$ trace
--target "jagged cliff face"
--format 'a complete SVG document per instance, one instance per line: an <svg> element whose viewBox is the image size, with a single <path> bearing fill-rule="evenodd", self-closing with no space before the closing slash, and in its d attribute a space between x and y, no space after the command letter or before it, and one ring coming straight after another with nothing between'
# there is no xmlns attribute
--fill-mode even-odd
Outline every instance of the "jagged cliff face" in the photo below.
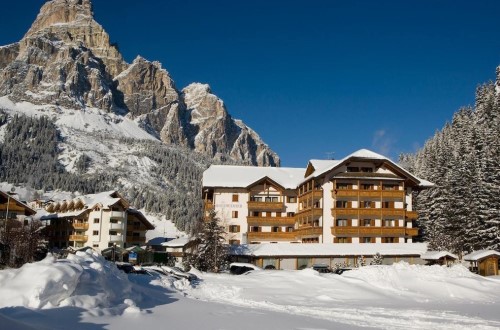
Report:
<svg viewBox="0 0 500 330"><path fill-rule="evenodd" d="M139 57L130 65L125 62L117 47L111 44L109 36L93 17L91 0L54 0L44 4L36 20L20 42L0 48L0 96L7 96L14 102L25 101L40 105L48 104L77 110L92 107L136 119L141 127L166 143L182 145L215 157L229 157L258 165L279 165L279 158L260 138L257 134L241 122L231 118L221 100L210 92L208 85L192 84L179 93L168 72L157 62L151 62Z"/></svg>

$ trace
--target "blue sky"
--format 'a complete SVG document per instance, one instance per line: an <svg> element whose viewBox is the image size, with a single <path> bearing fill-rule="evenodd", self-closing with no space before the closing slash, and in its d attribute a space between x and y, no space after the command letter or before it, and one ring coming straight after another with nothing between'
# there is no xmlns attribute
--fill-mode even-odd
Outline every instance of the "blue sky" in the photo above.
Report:
<svg viewBox="0 0 500 330"><path fill-rule="evenodd" d="M310 158L325 159L333 152L334 158L340 158L360 148L367 148L396 159L400 152L413 152L447 122L459 107L474 104L474 91L479 84L495 79L495 69L500 63L500 1L263 1L194 1L190 0L154 1L94 0L95 19L104 26L129 63L139 54L150 60L159 60L170 73L180 90L191 82L210 83L213 92L223 99L231 115L242 120L259 134L282 158L282 166L303 167ZM3 3L0 15L0 45L18 41L28 29L44 0Z"/></svg>

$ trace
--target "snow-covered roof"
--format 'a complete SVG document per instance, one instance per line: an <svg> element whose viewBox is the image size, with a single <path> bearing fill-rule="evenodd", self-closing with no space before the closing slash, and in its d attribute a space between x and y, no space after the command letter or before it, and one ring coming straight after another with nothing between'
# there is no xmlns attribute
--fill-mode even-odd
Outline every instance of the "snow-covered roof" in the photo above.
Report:
<svg viewBox="0 0 500 330"><path fill-rule="evenodd" d="M422 254L421 257L421 259L426 260L439 260L442 258L458 259L459 258L455 255L447 251L426 251L428 252Z"/></svg>
<svg viewBox="0 0 500 330"><path fill-rule="evenodd" d="M312 244L290 243L278 243L276 244L252 244L231 246L231 254L236 255L261 256L326 256L375 255L377 252L384 256L419 256L427 250L427 243L409 243L405 244L397 243L350 244Z"/></svg>
<svg viewBox="0 0 500 330"><path fill-rule="evenodd" d="M315 171L303 180L300 182L302 183L306 182L312 178L320 176L342 165L347 161L352 159L371 160L379 160L387 162L412 179L419 183L419 186L424 187L430 187L434 185L431 182L421 179L415 176L388 158L384 156L369 150L365 149L361 149L337 161L317 161L319 160L310 161L311 165L315 167ZM315 163L318 167L316 169Z"/></svg>
<svg viewBox="0 0 500 330"><path fill-rule="evenodd" d="M478 261L491 256L496 256L500 257L500 252L493 250L481 250L470 253L464 256L464 260L469 261Z"/></svg>
<svg viewBox="0 0 500 330"><path fill-rule="evenodd" d="M190 238L186 237L180 237L160 244L163 246L168 247L173 247L171 248L178 247L182 247L189 243L191 240Z"/></svg>
<svg viewBox="0 0 500 330"><path fill-rule="evenodd" d="M17 198L5 192L0 190L0 194L4 196L3 197L9 200L14 200L15 202L15 203L24 208L25 212L25 215L33 215L37 212L35 210L26 204L22 202Z"/></svg>
<svg viewBox="0 0 500 330"><path fill-rule="evenodd" d="M272 180L286 189L295 189L304 176L305 168L267 167L241 166L212 165L203 174L203 187L245 188L266 177Z"/></svg>

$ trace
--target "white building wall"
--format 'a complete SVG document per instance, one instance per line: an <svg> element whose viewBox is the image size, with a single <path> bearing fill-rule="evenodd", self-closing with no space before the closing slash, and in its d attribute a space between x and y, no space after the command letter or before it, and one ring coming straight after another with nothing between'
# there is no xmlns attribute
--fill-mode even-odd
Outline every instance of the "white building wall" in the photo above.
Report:
<svg viewBox="0 0 500 330"><path fill-rule="evenodd" d="M332 195L333 186L333 182L326 179L322 186L323 192L323 197L322 201L323 205L323 243L333 243L333 236L331 232L331 228L333 225L333 218L331 210L334 206L334 201Z"/></svg>
<svg viewBox="0 0 500 330"><path fill-rule="evenodd" d="M243 234L246 234L248 230L247 220L248 212L248 203L249 195L247 191L243 189L236 189L222 188L216 190L214 193L214 206L216 213L220 220L222 225L225 227L227 233L226 237L227 241L232 240L238 240L243 244ZM240 225L240 233L229 233L228 230L230 225ZM238 201L233 203L233 195L238 195ZM237 218L233 218L233 210L238 212Z"/></svg>

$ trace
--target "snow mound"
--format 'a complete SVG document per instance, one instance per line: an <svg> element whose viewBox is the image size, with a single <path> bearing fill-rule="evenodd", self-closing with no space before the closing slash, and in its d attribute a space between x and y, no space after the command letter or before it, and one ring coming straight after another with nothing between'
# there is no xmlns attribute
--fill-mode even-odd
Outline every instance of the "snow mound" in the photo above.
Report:
<svg viewBox="0 0 500 330"><path fill-rule="evenodd" d="M56 259L50 254L42 261L23 265L21 268L4 270L0 272L0 308L19 306L38 309L42 309L67 306L78 307L100 314L120 314L126 310L130 311L136 309L132 292L132 285L125 274L116 268L114 264L108 262L96 252L90 250L85 252L78 252L74 255L70 254L66 259Z"/></svg>

